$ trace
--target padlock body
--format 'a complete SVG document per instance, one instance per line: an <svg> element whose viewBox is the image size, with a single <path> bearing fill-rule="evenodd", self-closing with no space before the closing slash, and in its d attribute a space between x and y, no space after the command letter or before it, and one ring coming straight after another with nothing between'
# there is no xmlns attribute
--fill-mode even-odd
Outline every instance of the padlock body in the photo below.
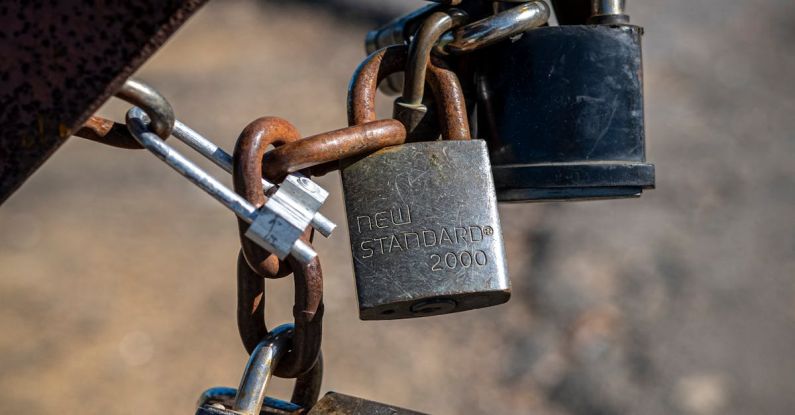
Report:
<svg viewBox="0 0 795 415"><path fill-rule="evenodd" d="M386 148L360 159L348 162L341 170L360 314L362 320L399 319L449 313L501 304L510 298L510 288L496 198L486 146L483 140L418 142Z"/></svg>
<svg viewBox="0 0 795 415"><path fill-rule="evenodd" d="M643 189L653 188L655 181L654 165L646 163L641 42L642 28L629 25L569 25L537 28L524 33L521 38L496 46L489 54L480 87L483 106L479 101L478 132L488 141L498 197L501 202L611 198L639 196Z"/></svg>
<svg viewBox="0 0 795 415"><path fill-rule="evenodd" d="M309 411L307 415L323 415L325 414L342 415L425 415L423 413L359 398L334 392L329 392Z"/></svg>

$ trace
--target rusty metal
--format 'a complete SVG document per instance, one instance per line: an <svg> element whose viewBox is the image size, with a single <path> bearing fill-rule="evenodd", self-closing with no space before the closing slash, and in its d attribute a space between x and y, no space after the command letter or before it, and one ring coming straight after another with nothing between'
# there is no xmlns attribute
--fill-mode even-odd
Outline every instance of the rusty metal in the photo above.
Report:
<svg viewBox="0 0 795 415"><path fill-rule="evenodd" d="M50 2L43 8L32 2L5 2L0 17L0 108L0 122L4 127L0 137L0 203L4 202L61 144L91 116L148 57L158 49L173 32L207 0L141 0L133 2L111 2L92 7L82 2Z"/></svg>
<svg viewBox="0 0 795 415"><path fill-rule="evenodd" d="M292 393L290 401L306 408L312 407L318 400L320 393L324 371L324 364L322 350L318 355L315 363L310 371L300 375L296 378L296 382Z"/></svg>
<svg viewBox="0 0 795 415"><path fill-rule="evenodd" d="M431 58L431 51L444 33L457 26L464 23L468 18L467 14L457 9L450 9L443 12L435 12L425 19L409 44L408 61L405 70L405 79L402 96L395 100L393 107L393 117L403 123L406 128L408 141L418 141L425 140L437 133L439 127L436 115L433 111L428 112L428 106L433 100L425 96L426 74Z"/></svg>
<svg viewBox="0 0 795 415"><path fill-rule="evenodd" d="M284 188L284 180L278 190L274 184L266 180L261 180L264 191L272 196L267 202L274 203L274 194L278 195L281 190L283 198L275 197L280 204L290 204L289 198L296 201L301 207L316 212L310 220L311 226L325 237L329 237L337 225L316 210L312 200L322 205L328 192L320 191L318 187L294 175L285 179L288 183L287 189ZM233 157L213 142L178 120L176 120L172 131L172 135L208 159L228 173L232 175L233 167ZM272 210L279 209L272 204ZM284 231L279 233L284 235ZM294 185L298 182L298 186Z"/></svg>
<svg viewBox="0 0 795 415"><path fill-rule="evenodd" d="M294 378L311 370L318 358L321 349L322 333L322 322L324 311L323 296L323 277L319 258L315 258L310 264L302 265L291 256L287 259L294 272L295 296L293 310L293 314L295 325L295 333L291 350L282 360L276 369L275 376L285 378Z"/></svg>
<svg viewBox="0 0 795 415"><path fill-rule="evenodd" d="M464 94L457 75L445 65L443 60L431 59L428 64L428 76L427 80L435 98L442 138L446 140L467 140L471 138L469 122Z"/></svg>
<svg viewBox="0 0 795 415"><path fill-rule="evenodd" d="M275 373L278 377L294 378L310 370L319 356L322 333L322 320L324 309L322 298L322 272L318 258L304 267L290 258L291 266L294 271L295 297L295 304L293 311L295 322L295 333L291 350L279 364ZM240 337L246 349L250 354L268 333L268 329L264 320L265 280L250 267L241 250L237 263L237 275L238 293L237 318Z"/></svg>
<svg viewBox="0 0 795 415"><path fill-rule="evenodd" d="M384 48L375 52L366 58L355 71L349 87L347 103L349 125L357 125L376 120L375 101L378 84L389 75L404 70L408 57L408 46L398 45ZM467 139L470 135L468 119L465 101L458 78L451 70L447 69L442 60L432 57L427 68L426 79L436 97L441 97L436 100L436 105L445 105L437 110L440 116L440 126L443 138L450 140L458 140Z"/></svg>
<svg viewBox="0 0 795 415"><path fill-rule="evenodd" d="M402 124L396 120L380 120L323 133L300 140L294 141L276 148L266 154L262 166L266 178L277 182L282 180L285 175L314 166L321 165L364 154L389 146L405 143L406 131Z"/></svg>
<svg viewBox="0 0 795 415"><path fill-rule="evenodd" d="M328 193L306 177L299 175L290 175L286 181L287 186L281 185L262 207L258 208L210 175L168 144L156 134L148 129L148 120L145 113L139 107L132 107L127 113L126 119L128 128L132 134L146 149L172 169L231 211L238 217L250 225L246 231L245 236L283 260L291 255L302 263L308 263L318 255L311 246L300 239L311 222L311 217L320 208Z"/></svg>
<svg viewBox="0 0 795 415"><path fill-rule="evenodd" d="M115 147L127 149L141 149L143 148L130 134L125 124L116 122L97 116L91 116L80 128L74 135L78 137Z"/></svg>
<svg viewBox="0 0 795 415"><path fill-rule="evenodd" d="M318 134L284 144L266 153L262 165L264 177L277 182L282 181L286 175L309 168L312 175L319 176L339 169L336 162L347 157L353 157L386 147L405 143L406 130L398 120L387 119ZM127 125L92 115L74 136L116 147L130 149L139 149L143 148L130 134ZM176 137L201 153L201 148L186 139L188 134L199 135L177 120L173 133ZM232 158L220 149L216 149L215 155L221 154L224 159L209 157L212 161L228 172L232 173ZM265 190L273 189L274 185L267 181L263 181ZM229 166L224 163L229 156Z"/></svg>
<svg viewBox="0 0 795 415"><path fill-rule="evenodd" d="M395 120L376 121L374 106L375 94L367 85L375 85L389 75L403 70L408 59L408 48L404 46L394 46L374 53L361 65L354 77L349 95L349 122L354 124L349 127L316 135L302 140L296 138L298 133L284 120L270 118L265 122L272 131L263 135L274 137L289 137L281 145L263 156L259 171L252 162L246 162L247 177L255 177L261 170L269 180L279 181L287 174L315 166L320 168L310 170L314 174L322 174L336 168L336 161L368 153L381 148L404 143L406 134L404 126ZM433 57L427 65L427 81L438 98L438 105L445 105L438 112L445 115L441 120L443 138L451 140L469 139L469 127L465 101L457 76L445 66L443 61ZM264 203L264 196L251 185L249 189L240 188L241 193L253 203ZM249 155L255 161L271 141L267 139ZM236 163L242 169L243 163ZM245 143L238 141L239 146Z"/></svg>
<svg viewBox="0 0 795 415"><path fill-rule="evenodd" d="M378 151L367 156L346 162L341 172L356 281L360 320L378 320L423 317L503 304L510 298L510 287L491 171L486 145L483 140L471 140L461 88L455 74L429 62L429 83L440 93L434 96L442 119L455 120L462 125L444 125L443 138L451 141L435 141L433 137ZM488 237L451 238L442 245L432 229L454 228L463 224L476 224ZM366 63L351 83L352 95L363 95L361 88L368 88L375 94L379 70ZM351 100L351 119L370 116L357 109L358 104L368 105L367 99ZM456 254L460 250L470 250L465 255L474 256L470 252L480 252L479 268L469 268L474 262ZM416 245L412 243L409 235L416 235ZM458 113L451 117L446 111Z"/></svg>
<svg viewBox="0 0 795 415"><path fill-rule="evenodd" d="M377 120L375 106L378 84L391 74L403 71L406 65L408 54L408 47L404 45L396 45L387 47L376 51L371 54L357 67L349 84L347 99L348 125L358 125Z"/></svg>
<svg viewBox="0 0 795 415"><path fill-rule="evenodd" d="M300 135L296 128L287 121L276 117L262 117L250 123L241 133L236 143L233 158L233 181L235 191L259 209L267 201L261 183L263 157L270 145L278 146L300 139ZM258 274L267 278L278 278L286 276L292 271L286 261L280 261L278 257L262 248L245 236L248 225L243 221L238 219L238 224L242 249L249 264Z"/></svg>

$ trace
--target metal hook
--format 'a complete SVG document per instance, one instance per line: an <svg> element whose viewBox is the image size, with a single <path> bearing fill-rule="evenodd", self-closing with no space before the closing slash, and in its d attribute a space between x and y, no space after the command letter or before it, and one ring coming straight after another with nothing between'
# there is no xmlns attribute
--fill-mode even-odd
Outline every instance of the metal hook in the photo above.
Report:
<svg viewBox="0 0 795 415"><path fill-rule="evenodd" d="M231 210L240 218L248 223L253 224L261 218L267 220L255 207L239 195L232 191L208 174L167 144L158 136L149 129L146 115L140 108L134 107L127 112L126 121L129 130L139 143L182 175ZM299 239L290 247L289 252L281 252L280 256L285 257L290 254L302 263L308 263L318 255L307 243ZM265 249L274 250L274 247L268 245L263 238L257 238Z"/></svg>
<svg viewBox="0 0 795 415"><path fill-rule="evenodd" d="M149 116L152 131L165 140L170 136L175 123L175 115L172 107L168 101L156 90L150 86L135 79L129 78L116 93L115 96L140 108Z"/></svg>

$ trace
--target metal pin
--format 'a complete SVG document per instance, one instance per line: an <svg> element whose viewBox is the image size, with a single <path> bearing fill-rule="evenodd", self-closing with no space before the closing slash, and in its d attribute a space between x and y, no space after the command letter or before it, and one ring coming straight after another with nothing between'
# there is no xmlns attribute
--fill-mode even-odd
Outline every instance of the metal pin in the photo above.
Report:
<svg viewBox="0 0 795 415"><path fill-rule="evenodd" d="M146 116L143 110L133 106L127 113L126 122L131 133L141 145L197 186L231 210L239 217L248 223L253 225L258 224L259 213L256 208L243 198L219 182L167 144L156 134L149 130ZM298 261L304 264L308 263L317 256L316 252L302 241L297 240L290 248L289 254L293 254ZM257 242L270 252L275 250L261 238L256 238L255 242ZM281 255L276 254L282 259L287 256L286 252Z"/></svg>
<svg viewBox="0 0 795 415"><path fill-rule="evenodd" d="M231 155L203 136L178 120L176 120L172 135L207 158L228 173L232 174L232 163L233 159ZM337 225L318 211L313 217L310 224L321 234L326 237L330 236ZM263 190L266 192L274 188L274 184L262 178Z"/></svg>

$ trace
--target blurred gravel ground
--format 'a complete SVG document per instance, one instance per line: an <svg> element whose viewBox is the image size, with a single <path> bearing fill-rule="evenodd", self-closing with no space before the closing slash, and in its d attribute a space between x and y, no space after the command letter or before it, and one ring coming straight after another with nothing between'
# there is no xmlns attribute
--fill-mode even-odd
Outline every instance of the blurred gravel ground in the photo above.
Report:
<svg viewBox="0 0 795 415"><path fill-rule="evenodd" d="M434 318L380 323L358 321L338 175L319 179L333 193L325 212L342 226L332 239L317 241L326 276L325 388L440 414L785 414L795 410L795 216L794 114L795 110L795 4L790 0L760 2L671 0L629 2L633 21L646 27L645 54L649 158L658 165L658 188L636 201L501 206L514 292L506 306ZM0 398L3 413L191 413L199 391L214 385L236 386L246 358L235 329L234 270L238 239L233 217L149 154L126 152L73 139L0 209ZM286 117L307 135L344 126L345 87L361 56L365 20L344 18L345 7L217 0L198 13L137 75L167 95L182 120L229 149L247 122L265 114ZM291 286L288 281L269 281L268 318L272 324L290 319ZM361 3L395 15L418 3L398 0ZM121 120L125 105L112 101L102 113ZM272 394L288 397L290 383L278 379Z"/></svg>

